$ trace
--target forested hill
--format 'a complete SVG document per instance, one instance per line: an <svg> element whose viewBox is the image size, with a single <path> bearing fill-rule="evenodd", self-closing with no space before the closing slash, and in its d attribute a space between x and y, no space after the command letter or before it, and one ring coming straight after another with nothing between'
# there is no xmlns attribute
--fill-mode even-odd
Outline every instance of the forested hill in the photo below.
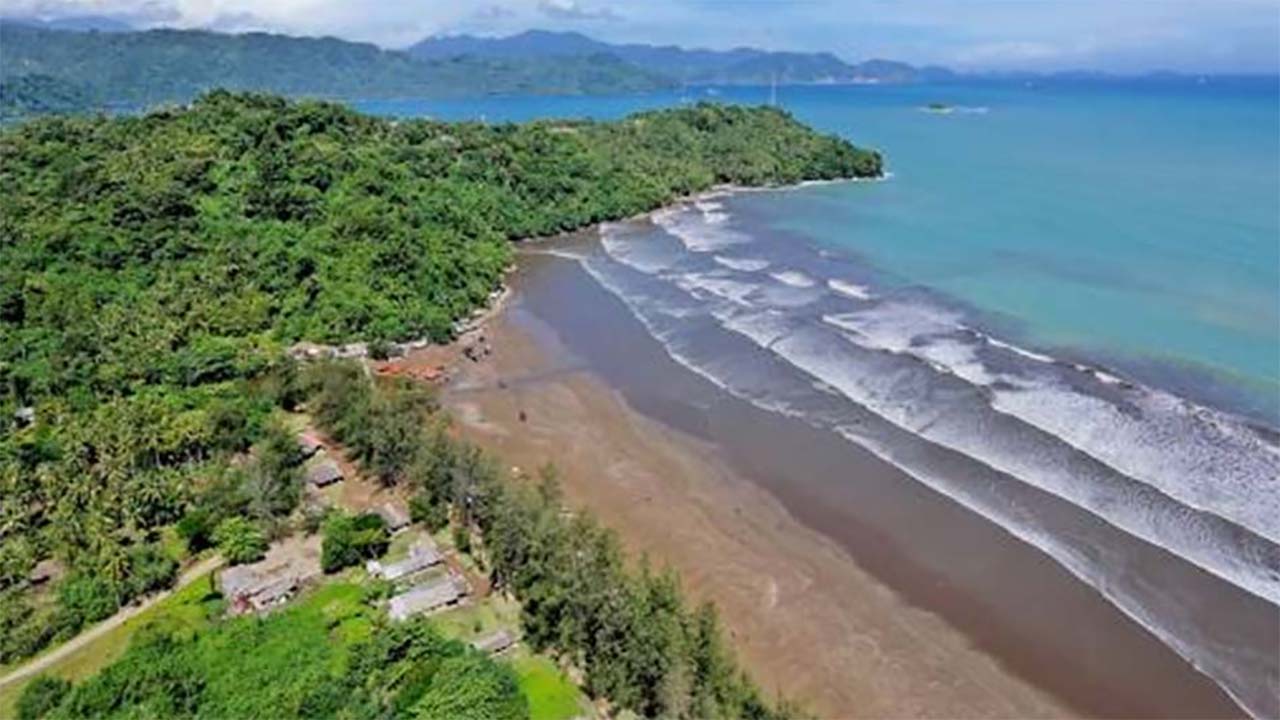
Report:
<svg viewBox="0 0 1280 720"><path fill-rule="evenodd" d="M752 185L880 174L880 155L813 132L778 109L705 105L644 113L614 122L538 122L519 126L378 120L330 103L215 92L184 108L116 118L41 118L0 132L0 597L0 665L24 657L173 577L159 533L177 521L245 515L267 523L296 504L296 490L232 468L230 459L263 440L275 405L294 402L283 348L299 339L336 342L451 336L453 323L477 308L498 285L511 257L508 240L553 233L639 213L722 182ZM29 606L26 581L36 562L53 557L69 570L55 602Z"/></svg>
<svg viewBox="0 0 1280 720"><path fill-rule="evenodd" d="M292 95L351 99L386 97L428 97L520 93L550 93L563 94L649 91L670 85L672 81L603 53L520 60L475 57L422 60L404 53L333 38L308 38L260 33L226 34L205 31L164 29L141 32L81 32L47 29L10 21L0 22L0 85L7 87L34 75L75 85L84 96L84 106L117 105L145 108L160 103L186 102L205 91L218 87ZM0 115L15 114L24 107L0 103Z"/></svg>
<svg viewBox="0 0 1280 720"><path fill-rule="evenodd" d="M637 67L688 84L749 85L831 83L904 83L953 80L954 73L941 67L916 67L900 62L880 59L850 64L827 52L784 52L742 47L726 50L693 49L667 45L607 43L578 33L530 30L506 37L482 37L463 35L429 37L410 47L407 52L417 57L437 60L458 57L469 57L536 61L594 53L608 54Z"/></svg>

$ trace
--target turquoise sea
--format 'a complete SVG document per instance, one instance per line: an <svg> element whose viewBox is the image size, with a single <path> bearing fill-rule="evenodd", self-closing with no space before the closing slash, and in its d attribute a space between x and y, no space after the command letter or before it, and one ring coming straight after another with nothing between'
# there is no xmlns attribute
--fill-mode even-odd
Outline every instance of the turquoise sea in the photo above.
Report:
<svg viewBox="0 0 1280 720"><path fill-rule="evenodd" d="M1196 81L1000 82L898 87L809 87L780 89L778 102L805 122L885 152L890 176L880 181L707 195L654 214L650 222L605 225L597 248L574 258L597 283L622 301L672 359L740 399L852 442L1047 555L1223 688L1251 715L1280 714L1280 660L1274 653L1280 602L1280 171L1280 83L1271 78ZM549 117L609 117L704 98L759 104L767 88L701 89L680 94L603 98L492 98L473 101L364 103L361 109L382 114L496 121ZM829 479L856 487L858 477Z"/></svg>
<svg viewBox="0 0 1280 720"><path fill-rule="evenodd" d="M1280 81L1211 79L1205 82L1146 81L1036 84L1008 82L895 87L802 87L781 89L777 101L805 122L885 152L893 178L873 187L834 186L803 193L777 194L760 201L763 220L835 250L854 253L875 268L882 283L925 285L975 309L1020 343L1104 363L1198 399L1280 425ZM499 97L474 100L368 102L360 106L373 113L498 121L551 117L611 117L700 98L759 104L768 100L766 88L702 89L686 93L615 97ZM923 111L930 102L944 102L955 110L944 114Z"/></svg>

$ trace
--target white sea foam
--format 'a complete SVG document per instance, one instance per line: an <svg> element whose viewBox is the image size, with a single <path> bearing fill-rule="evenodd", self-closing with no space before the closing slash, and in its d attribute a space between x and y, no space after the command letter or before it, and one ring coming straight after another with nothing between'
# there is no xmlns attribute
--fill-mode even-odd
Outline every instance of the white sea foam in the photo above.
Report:
<svg viewBox="0 0 1280 720"><path fill-rule="evenodd" d="M1122 379L1109 373L1096 369L1091 372L1100 381L1106 384L1113 385L1118 385L1123 383Z"/></svg>
<svg viewBox="0 0 1280 720"><path fill-rule="evenodd" d="M687 205L668 208L654 212L651 216L653 222L678 239L692 252L711 252L750 241L748 237L725 227L723 221L709 222L705 212L695 212Z"/></svg>
<svg viewBox="0 0 1280 720"><path fill-rule="evenodd" d="M1263 440L1234 419L1154 389L1138 388L1126 395L1131 407L1123 410L1105 399L1080 393L1068 387L1044 384L994 393L993 406L1049 433L1126 474L1159 489L1188 506L1222 516L1280 544L1280 463Z"/></svg>
<svg viewBox="0 0 1280 720"><path fill-rule="evenodd" d="M900 427L1073 503L1131 534L1171 550L1203 568L1259 596L1280 604L1280 578L1274 574L1280 567L1280 547L1254 544L1242 556L1239 545L1226 541L1214 515L1190 515L1170 507L1168 498L1125 479L1106 467L1090 461L1050 435L1034 436L1018 431L1018 418L1002 419L983 407L978 396L933 388L935 381L925 376L913 377L906 366L894 371L873 372L858 366L849 356L801 333L774 340L770 348L797 368L838 388L845 396ZM950 368L958 376L970 382L982 379L974 367L963 364ZM1051 413L1053 407L1043 398L1044 413ZM1088 424L1077 416L1076 424Z"/></svg>
<svg viewBox="0 0 1280 720"><path fill-rule="evenodd" d="M863 300L868 300L872 298L872 294L867 287L843 280L837 279L828 279L827 286L833 291L847 297Z"/></svg>
<svg viewBox="0 0 1280 720"><path fill-rule="evenodd" d="M1167 394L1127 385L1116 388L1132 405L1124 409L1053 380L1061 374L1053 358L966 329L961 314L920 301L874 298L868 308L821 318L844 335L840 342L787 310L759 307L765 286L742 282L721 272L650 276L652 282L666 281L709 304L707 310L724 328L768 349L810 377L815 388L847 398L902 429L1072 503L1131 535L1147 540L1270 602L1280 603L1280 549L1275 545L1280 506L1275 480L1280 474L1280 449L1267 444L1233 418L1198 407ZM1049 530L1027 525L1027 518L1015 509L975 497L970 488L920 470L884 447L873 451L1052 556L1193 663L1229 686L1231 669L1214 646L1191 643L1167 615L1154 614L1149 590L1088 554L1071 548L1072 538L1056 538ZM594 278L620 298L679 363L721 387L764 408L812 422L800 408L757 387L739 388L726 380L724 364L699 361L689 353L681 319L698 313L661 314L652 299L635 293L584 261ZM1006 351L1013 364L997 373L981 361ZM1118 385L1121 380L1094 368L1083 368L1103 383ZM1224 524L1219 515L1258 534L1244 536ZM878 361L858 347L884 351ZM845 435L868 447L851 427Z"/></svg>
<svg viewBox="0 0 1280 720"><path fill-rule="evenodd" d="M546 255L574 261L581 261L585 259L585 255L580 252L559 248L545 248L530 246L522 249L522 251L531 254L535 254Z"/></svg>
<svg viewBox="0 0 1280 720"><path fill-rule="evenodd" d="M812 287L816 284L814 280L807 275L801 272L793 270L786 270L769 274L776 280L791 287L802 288L807 288Z"/></svg>
<svg viewBox="0 0 1280 720"><path fill-rule="evenodd" d="M721 255L717 255L712 258L717 263L728 268L745 272L756 272L764 269L770 266L770 262L762 259L729 257Z"/></svg>
<svg viewBox="0 0 1280 720"><path fill-rule="evenodd" d="M960 314L918 303L901 301L887 301L864 310L824 316L822 320L831 325L856 333L870 346L895 352L905 352L919 338L947 334L959 330Z"/></svg>
<svg viewBox="0 0 1280 720"><path fill-rule="evenodd" d="M652 243L639 243L630 241L624 237L625 231L615 224L605 224L600 227L601 245L607 254L616 260L647 274L651 274L668 269L679 259L675 256Z"/></svg>
<svg viewBox="0 0 1280 720"><path fill-rule="evenodd" d="M707 293L745 307L754 307L747 298L758 290L758 285L729 278L716 276L709 273L686 273L672 276L671 281L681 289L702 297Z"/></svg>
<svg viewBox="0 0 1280 720"><path fill-rule="evenodd" d="M823 317L825 323L853 332L852 339L864 346L912 356L982 387L1000 379L1006 388L992 394L992 408L1037 428L1124 475L1143 482L1183 504L1232 521L1280 544L1280 461L1269 445L1235 419L1150 388L1137 388L1126 397L1131 406L1124 411L1105 398L1084 394L1043 375L1035 378L1009 374L994 374L977 359L973 346L957 338L959 316L921 304L889 302L866 310ZM986 336L986 343L1040 363L1054 363L1053 359ZM1254 591L1280 600L1280 588L1272 586L1261 590L1256 583L1248 583ZM956 447L974 456L976 450Z"/></svg>
<svg viewBox="0 0 1280 720"><path fill-rule="evenodd" d="M1056 360L1049 356L1024 349L1015 345L998 340L989 336L984 336L987 343L993 346L1016 353L1026 358L1045 363L1052 363Z"/></svg>
<svg viewBox="0 0 1280 720"><path fill-rule="evenodd" d="M697 209L701 212L704 222L714 225L723 223L728 221L729 216L724 210L724 205L720 202L709 200L697 200L694 204Z"/></svg>

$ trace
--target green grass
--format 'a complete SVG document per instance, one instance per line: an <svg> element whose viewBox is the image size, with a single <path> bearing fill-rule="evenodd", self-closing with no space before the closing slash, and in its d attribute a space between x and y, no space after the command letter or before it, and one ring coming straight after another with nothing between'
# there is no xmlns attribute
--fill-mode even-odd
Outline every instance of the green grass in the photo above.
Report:
<svg viewBox="0 0 1280 720"><path fill-rule="evenodd" d="M515 602L492 595L480 603L463 606L443 612L432 618L433 622L446 636L466 641L488 634L502 628L507 628L513 631L519 628L520 606Z"/></svg>
<svg viewBox="0 0 1280 720"><path fill-rule="evenodd" d="M540 656L524 656L513 661L512 665L517 675L520 689L528 701L532 720L567 720L583 714L584 699L576 686L547 658Z"/></svg>
<svg viewBox="0 0 1280 720"><path fill-rule="evenodd" d="M208 598L213 592L213 572L198 578L174 594L108 632L52 665L43 673L76 682L93 675L122 656L127 648L130 640L138 629L150 623L161 623L175 631L194 632L210 624L210 617L221 613L221 601ZM17 700L26 686L35 676L0 689L0 718L15 717ZM17 669L20 664L6 670Z"/></svg>

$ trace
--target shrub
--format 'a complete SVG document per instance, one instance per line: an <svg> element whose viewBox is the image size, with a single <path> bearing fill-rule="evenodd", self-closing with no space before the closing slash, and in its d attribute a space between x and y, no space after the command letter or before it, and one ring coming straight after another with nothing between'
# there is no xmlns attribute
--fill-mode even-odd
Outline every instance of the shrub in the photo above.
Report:
<svg viewBox="0 0 1280 720"><path fill-rule="evenodd" d="M128 552L129 562L129 574L125 581L125 594L130 598L170 586L176 576L178 563L157 545L150 543L131 548Z"/></svg>
<svg viewBox="0 0 1280 720"><path fill-rule="evenodd" d="M42 718L59 705L71 689L71 683L64 679L52 677L45 675L39 675L25 687L17 703L17 720L38 720Z"/></svg>
<svg viewBox="0 0 1280 720"><path fill-rule="evenodd" d="M98 575L91 575L81 572L76 572L65 578L60 584L58 590L59 607L61 615L59 624L63 630L73 632L77 630L85 624L107 618L119 609L119 593L113 585Z"/></svg>
<svg viewBox="0 0 1280 720"><path fill-rule="evenodd" d="M196 553L213 545L212 537L214 528L213 518L209 512L200 508L195 508L185 514L176 525L176 530L185 542L189 552Z"/></svg>
<svg viewBox="0 0 1280 720"><path fill-rule="evenodd" d="M232 517L221 521L214 532L213 538L220 552L232 564L250 563L262 558L268 546L265 536L258 526L242 517Z"/></svg>

